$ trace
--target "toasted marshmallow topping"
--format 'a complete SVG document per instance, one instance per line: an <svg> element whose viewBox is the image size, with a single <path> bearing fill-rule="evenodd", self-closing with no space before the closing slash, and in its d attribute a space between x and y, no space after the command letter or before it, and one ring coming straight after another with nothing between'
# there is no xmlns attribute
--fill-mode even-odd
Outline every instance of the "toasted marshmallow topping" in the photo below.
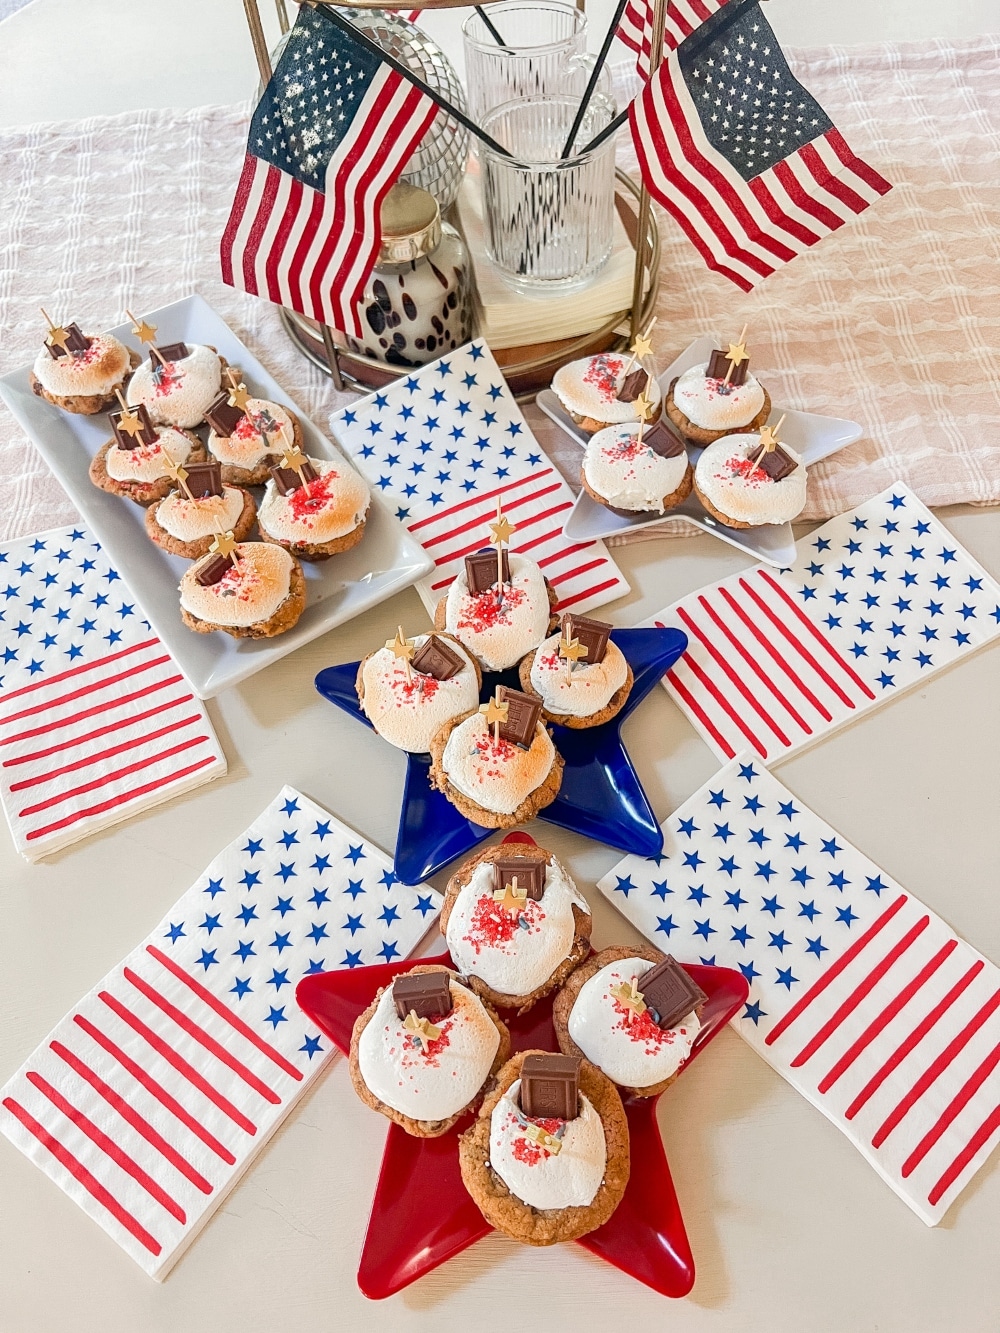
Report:
<svg viewBox="0 0 1000 1333"><path fill-rule="evenodd" d="M127 348L113 335L91 336L91 345L86 351L72 352L54 359L44 347L38 354L33 368L35 376L44 389L55 396L61 397L106 395L122 383L130 368L130 356Z"/></svg>
<svg viewBox="0 0 1000 1333"><path fill-rule="evenodd" d="M240 560L227 571L219 582L208 585L198 584L195 574L213 557L209 556L196 562L182 577L180 585L180 604L190 614L209 623L225 626L245 627L269 620L289 595L291 575L296 561L284 549L267 543L249 542L239 544L236 552Z"/></svg>
<svg viewBox="0 0 1000 1333"><path fill-rule="evenodd" d="M526 751L502 738L496 741L482 714L477 712L453 729L446 743L442 759L442 768L455 789L491 813L512 814L529 795L543 784L551 771L555 758L555 748L545 727L539 722L530 750Z"/></svg>
<svg viewBox="0 0 1000 1333"><path fill-rule="evenodd" d="M710 503L722 514L753 525L778 524L795 519L803 509L806 499L807 471L799 455L785 443L780 447L800 465L781 481L773 481L762 469L755 467L753 450L759 439L755 433L726 436L708 446L699 458L695 472L695 484Z"/></svg>
<svg viewBox="0 0 1000 1333"><path fill-rule="evenodd" d="M634 402L622 402L616 397L632 359L629 354L603 353L563 365L556 373L551 385L553 391L568 411L575 416L608 423L638 422L639 415ZM632 370L643 368L651 374L645 393L653 408L658 408L661 396L652 360L647 359L632 364Z"/></svg>
<svg viewBox="0 0 1000 1333"><path fill-rule="evenodd" d="M205 412L219 392L221 381L221 365L218 355L206 346L188 344L189 356L153 369L147 357L136 370L129 383L126 397L130 405L144 403L152 421L190 428L203 422Z"/></svg>

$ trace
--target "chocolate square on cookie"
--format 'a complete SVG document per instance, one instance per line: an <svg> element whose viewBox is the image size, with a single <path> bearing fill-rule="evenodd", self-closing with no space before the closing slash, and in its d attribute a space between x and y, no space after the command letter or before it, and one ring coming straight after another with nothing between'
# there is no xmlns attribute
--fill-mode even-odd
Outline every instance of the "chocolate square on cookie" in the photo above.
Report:
<svg viewBox="0 0 1000 1333"><path fill-rule="evenodd" d="M151 421L145 404L138 404L133 407L114 411L108 414L118 449L133 450L141 444L154 444L157 439L157 430Z"/></svg>
<svg viewBox="0 0 1000 1333"><path fill-rule="evenodd" d="M799 464L781 448L780 444L776 444L772 450L765 452L759 458L760 446L754 445L748 454L748 458L757 458L756 466L766 474L772 481L780 481L795 471Z"/></svg>
<svg viewBox="0 0 1000 1333"><path fill-rule="evenodd" d="M479 595L488 591L497 581L497 571L498 567L496 553L489 551L484 551L465 557L465 568L469 592L474 595ZM505 583L510 581L510 570L508 552L504 549L502 559L503 578Z"/></svg>
<svg viewBox="0 0 1000 1333"><path fill-rule="evenodd" d="M685 446L682 440L660 420L644 432L642 440L655 454L664 458L676 457L685 452Z"/></svg>
<svg viewBox="0 0 1000 1333"><path fill-rule="evenodd" d="M622 402L629 403L636 401L645 388L648 376L647 371L639 367L626 376L622 384L617 391L617 399Z"/></svg>
<svg viewBox="0 0 1000 1333"><path fill-rule="evenodd" d="M570 632L588 649L584 661L588 666L600 663L604 660L613 626L609 623L580 616L566 615L562 619L562 637L568 640Z"/></svg>
<svg viewBox="0 0 1000 1333"><path fill-rule="evenodd" d="M194 499L199 499L223 495L221 464L217 461L210 462L189 463L185 465L187 487Z"/></svg>
<svg viewBox="0 0 1000 1333"><path fill-rule="evenodd" d="M534 1119L547 1119L574 1120L579 1113L579 1088L580 1058L550 1053L526 1055L521 1068L520 1101L522 1113Z"/></svg>
<svg viewBox="0 0 1000 1333"><path fill-rule="evenodd" d="M496 693L497 703L507 703L507 721L499 723L499 735L505 740L526 750L530 748L535 737L537 725L542 712L542 702L534 696L503 686L498 686Z"/></svg>
<svg viewBox="0 0 1000 1333"><path fill-rule="evenodd" d="M279 495L286 496L300 488L318 479L319 474L311 462L307 458L297 469L272 466L269 471Z"/></svg>
<svg viewBox="0 0 1000 1333"><path fill-rule="evenodd" d="M429 676L439 681L445 681L450 679L463 669L465 662L444 640L432 634L415 654L411 663L412 668L421 674Z"/></svg>
<svg viewBox="0 0 1000 1333"><path fill-rule="evenodd" d="M398 976L393 982L392 995L397 1014L401 1018L405 1018L412 1010L418 1018L429 1018L441 1017L451 1012L453 1004L448 973L443 970Z"/></svg>
<svg viewBox="0 0 1000 1333"><path fill-rule="evenodd" d="M717 348L712 354L706 374L708 378L725 380L730 368L731 363L726 351ZM728 382L730 386L738 387L745 383L748 370L748 360L746 359L734 365Z"/></svg>
<svg viewBox="0 0 1000 1333"><path fill-rule="evenodd" d="M516 878L518 890L525 890L527 897L536 901L541 900L545 886L545 863L525 856L512 855L496 859L493 864L493 881L494 891L503 894Z"/></svg>
<svg viewBox="0 0 1000 1333"><path fill-rule="evenodd" d="M705 1002L707 996L678 962L669 955L663 961L655 966L638 979L638 987L654 1021L661 1029L670 1029Z"/></svg>
<svg viewBox="0 0 1000 1333"><path fill-rule="evenodd" d="M207 560L195 575L196 581L203 586L211 586L219 582L230 568L235 564L231 555L216 554Z"/></svg>
<svg viewBox="0 0 1000 1333"><path fill-rule="evenodd" d="M205 419L216 435L222 438L229 438L236 426L245 414L242 409L230 403L228 391L223 390L213 401L205 411Z"/></svg>
<svg viewBox="0 0 1000 1333"><path fill-rule="evenodd" d="M187 346L183 341L156 347L155 352L151 350L150 361L154 368L158 365L156 353L166 362L171 363L187 358L190 354Z"/></svg>

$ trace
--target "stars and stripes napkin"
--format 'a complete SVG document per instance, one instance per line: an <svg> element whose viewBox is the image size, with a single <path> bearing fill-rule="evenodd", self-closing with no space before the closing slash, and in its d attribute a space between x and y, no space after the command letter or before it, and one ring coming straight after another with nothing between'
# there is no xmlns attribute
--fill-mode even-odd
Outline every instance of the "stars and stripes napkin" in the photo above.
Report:
<svg viewBox="0 0 1000 1333"><path fill-rule="evenodd" d="M226 760L204 708L142 614L140 607L87 528L77 526L53 530L0 545L0 796L16 848L31 862L227 772Z"/></svg>
<svg viewBox="0 0 1000 1333"><path fill-rule="evenodd" d="M221 852L157 927L62 1020L0 1092L0 1130L96 1221L149 1275L161 1279L324 1066L332 1048L295 1006L294 986L305 974L404 958L440 912L441 896L425 884L408 889L397 880L391 859L306 797L286 786L250 827Z"/></svg>
<svg viewBox="0 0 1000 1333"><path fill-rule="evenodd" d="M600 881L599 888L647 938L679 959L738 968L751 984L748 1002L731 1024L762 1057L848 1136L891 1187L928 1225L935 1225L992 1151L1000 1134L1000 971L783 786L746 751L723 769L664 822L664 853L652 860L628 856Z"/></svg>
<svg viewBox="0 0 1000 1333"><path fill-rule="evenodd" d="M746 747L770 762L785 757L931 676L1000 635L1000 586L964 549L907 487L898 485L825 524L799 542L796 564L779 572L761 565L680 599L648 623L679 628L689 636L689 648L662 682L719 758L729 759Z"/></svg>
<svg viewBox="0 0 1000 1333"><path fill-rule="evenodd" d="M331 415L331 430L369 480L435 561L435 571L415 586L431 615L467 555L489 544L488 522L495 517L497 497L517 531L510 548L535 560L559 596L558 608L582 613L627 594L629 587L601 541L573 542L563 536L562 527L575 501L574 494L538 445L486 343L477 339L371 396Z"/></svg>

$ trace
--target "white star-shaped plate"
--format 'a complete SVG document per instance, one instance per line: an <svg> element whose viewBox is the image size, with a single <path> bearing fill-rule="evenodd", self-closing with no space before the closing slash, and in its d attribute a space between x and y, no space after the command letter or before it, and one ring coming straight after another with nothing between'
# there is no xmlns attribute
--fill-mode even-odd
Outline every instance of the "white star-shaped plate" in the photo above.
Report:
<svg viewBox="0 0 1000 1333"><path fill-rule="evenodd" d="M795 542L791 524L765 525L749 529L737 529L726 526L707 513L694 494L667 515L647 514L625 517L612 512L581 490L564 526L564 535L577 541L614 536L638 527L658 525L663 529L683 519L760 560L780 568L789 566L795 561ZM781 438L802 456L805 466L812 466L859 439L864 430L857 422L773 406L768 424L774 424L785 414ZM694 340L658 377L664 396L672 380L693 366L706 362L721 342L717 333L707 333ZM535 396L538 407L584 448L590 437L571 420L550 388ZM695 465L702 450L688 445L689 460ZM662 417L663 424L671 430L669 419Z"/></svg>

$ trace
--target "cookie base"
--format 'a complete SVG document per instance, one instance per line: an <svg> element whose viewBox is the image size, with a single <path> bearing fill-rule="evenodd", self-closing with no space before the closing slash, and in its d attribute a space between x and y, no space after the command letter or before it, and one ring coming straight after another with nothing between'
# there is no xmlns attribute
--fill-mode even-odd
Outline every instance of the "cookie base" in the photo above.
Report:
<svg viewBox="0 0 1000 1333"><path fill-rule="evenodd" d="M118 406L116 392L124 389L130 375L139 365L141 358L133 349L129 349L130 369L106 393L93 395L56 395L45 389L32 370L29 376L30 387L35 395L66 412L73 414L94 415L110 410Z"/></svg>
<svg viewBox="0 0 1000 1333"><path fill-rule="evenodd" d="M717 430L712 430L700 427L691 421L675 403L673 394L677 378L670 382L664 408L667 416L689 443L703 447L729 435L752 432L760 429L766 424L772 405L768 391L764 389L764 404L758 413L746 423Z"/></svg>
<svg viewBox="0 0 1000 1333"><path fill-rule="evenodd" d="M574 968L589 955L592 924L592 916L573 904L574 938L570 952L544 983L529 993L518 995L497 991L474 973L467 974L468 984L483 1001L501 1009L517 1009L519 1014L525 1013L538 1001L563 984ZM479 865L510 856L510 849L502 844L496 844L482 850L463 863L448 881L439 921L441 935L446 938L447 925L461 890L470 880ZM555 858L552 853L541 847L525 844L519 846L517 854L550 865Z"/></svg>
<svg viewBox="0 0 1000 1333"><path fill-rule="evenodd" d="M152 542L170 554L193 560L199 559L207 554L214 539L214 534L186 542L174 536L159 524L156 516L162 500L157 500L146 510L145 525L147 534ZM244 496L243 508L232 531L235 540L239 543L247 541L253 528L256 515L256 507L252 496L242 488L238 488Z"/></svg>
<svg viewBox="0 0 1000 1333"><path fill-rule="evenodd" d="M185 625L194 632L203 633L224 632L235 638L246 638L257 639L274 637L292 628L300 617L305 607L306 597L305 577L300 565L296 562L291 572L289 593L274 613L268 620L247 626L226 626L199 619L181 607L181 617Z"/></svg>
<svg viewBox="0 0 1000 1333"><path fill-rule="evenodd" d="M367 521L367 515L356 528L343 536L324 543L303 543L281 540L268 533L258 521L259 536L262 541L281 547L299 559L314 562L321 562L350 549L357 545L363 537Z"/></svg>
<svg viewBox="0 0 1000 1333"><path fill-rule="evenodd" d="M591 1204L557 1209L537 1210L516 1197L490 1165L490 1129L492 1113L504 1094L519 1077L525 1056L544 1052L523 1050L512 1057L496 1075L495 1085L481 1107L476 1121L459 1138L459 1161L464 1185L487 1221L498 1231L523 1243L540 1247L576 1239L602 1226L611 1217L623 1197L630 1175L629 1129L625 1111L615 1085L591 1063L583 1059L580 1070L580 1091L588 1098L600 1118L604 1130L607 1156L604 1178Z"/></svg>
<svg viewBox="0 0 1000 1333"><path fill-rule="evenodd" d="M655 510L637 509L632 510L613 505L590 485L582 468L581 471L581 486L592 499L617 515L625 518L650 517L664 517ZM661 503L663 511L669 511L684 502L692 492L694 471L690 463L688 463L684 476L679 486L671 493L663 497Z"/></svg>
<svg viewBox="0 0 1000 1333"><path fill-rule="evenodd" d="M165 498L177 484L169 475L148 483L128 480L121 481L111 477L107 472L106 459L108 452L118 445L113 437L98 452L92 460L89 469L89 478L94 485L108 493L131 500L142 507L148 507ZM196 463L206 461L205 449L198 437L188 430L179 430L194 446L185 462Z"/></svg>
<svg viewBox="0 0 1000 1333"><path fill-rule="evenodd" d="M723 513L710 502L701 491L695 483L694 494L706 511L720 523L727 527L739 530L747 530L757 526L762 526L739 520Z"/></svg>
<svg viewBox="0 0 1000 1333"><path fill-rule="evenodd" d="M555 713L546 709L543 702L542 716L546 721L572 729L584 729L605 724L618 714L626 703L634 684L634 677L631 666L627 666L627 676L625 682L615 693L604 708L593 714L580 717ZM532 685L530 675L535 655L534 651L526 655L519 665L519 675L522 691L541 701L542 697Z"/></svg>
<svg viewBox="0 0 1000 1333"><path fill-rule="evenodd" d="M447 1119L432 1121L421 1120L410 1117L381 1101L366 1084L360 1069L358 1053L361 1034L373 1017L385 987L381 987L372 1002L356 1021L352 1033L349 1057L349 1066L353 1087L363 1102L401 1127L406 1133L419 1138L439 1137L477 1106L484 1090L508 1059L510 1052L510 1036L506 1026L488 1003L484 1005L500 1036L497 1053L479 1091L473 1099ZM458 973L440 965L417 965L401 976L444 971L454 980L459 981Z"/></svg>
<svg viewBox="0 0 1000 1333"><path fill-rule="evenodd" d="M267 454L251 469L229 464L221 463L223 483L242 487L264 485L270 480L270 467L280 465L283 449L276 452ZM282 404L292 423L293 445L303 451L303 436L301 423L296 414ZM210 447L211 435L206 446L210 460L216 458Z"/></svg>

